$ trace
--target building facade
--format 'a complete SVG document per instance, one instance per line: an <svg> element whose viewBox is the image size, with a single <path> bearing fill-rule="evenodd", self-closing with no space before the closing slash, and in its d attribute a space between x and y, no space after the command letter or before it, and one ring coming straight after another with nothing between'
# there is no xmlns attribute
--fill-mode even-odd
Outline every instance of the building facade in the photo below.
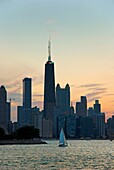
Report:
<svg viewBox="0 0 114 170"><path fill-rule="evenodd" d="M31 78L24 78L23 81L23 107L26 108L31 108L31 104L32 102L31 98L32 92L31 93L32 89L31 91L32 87L31 82Z"/></svg>
<svg viewBox="0 0 114 170"><path fill-rule="evenodd" d="M76 102L76 112L77 116L79 116L86 117L87 115L87 101L86 96L81 96L81 101L80 102Z"/></svg>
<svg viewBox="0 0 114 170"><path fill-rule="evenodd" d="M17 109L17 115L18 123L18 127L21 127L27 125L31 125L31 114L32 98L32 79L30 78L24 78L23 81L23 106L18 106Z"/></svg>
<svg viewBox="0 0 114 170"><path fill-rule="evenodd" d="M94 112L97 114L101 113L101 105L99 104L99 100L95 100L94 108Z"/></svg>
<svg viewBox="0 0 114 170"><path fill-rule="evenodd" d="M61 88L59 84L57 84L56 89L56 106L60 107L63 112L68 112L69 114L70 110L70 88L68 83L65 87L66 88Z"/></svg>
<svg viewBox="0 0 114 170"><path fill-rule="evenodd" d="M53 119L53 110L56 104L55 97L55 81L54 66L54 62L51 61L51 45L49 40L48 48L49 56L48 55L48 60L45 65L45 73L44 88L44 106L45 118L51 120Z"/></svg>
<svg viewBox="0 0 114 170"><path fill-rule="evenodd" d="M0 127L4 129L6 132L7 130L7 92L4 86L1 86L0 89Z"/></svg>

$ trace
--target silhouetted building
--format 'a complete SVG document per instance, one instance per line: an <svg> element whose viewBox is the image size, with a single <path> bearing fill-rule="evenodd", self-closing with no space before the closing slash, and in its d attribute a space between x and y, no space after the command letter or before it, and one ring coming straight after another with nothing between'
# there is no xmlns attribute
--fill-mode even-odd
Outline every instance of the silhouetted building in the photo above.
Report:
<svg viewBox="0 0 114 170"><path fill-rule="evenodd" d="M74 107L72 105L70 108L70 114L74 114Z"/></svg>
<svg viewBox="0 0 114 170"><path fill-rule="evenodd" d="M95 100L94 108L94 112L98 114L101 113L101 105L99 104L99 100Z"/></svg>
<svg viewBox="0 0 114 170"><path fill-rule="evenodd" d="M107 134L108 138L113 139L114 139L114 117L113 115L111 119L110 117L107 121Z"/></svg>
<svg viewBox="0 0 114 170"><path fill-rule="evenodd" d="M87 101L86 96L81 96L81 102L76 102L76 112L77 116L79 116L86 117L87 115Z"/></svg>
<svg viewBox="0 0 114 170"><path fill-rule="evenodd" d="M32 79L30 78L24 78L23 81L23 106L18 106L17 108L17 112L18 126L21 127L27 125L31 125L31 108L32 98L31 100L32 96L32 92L31 87L32 89L31 83Z"/></svg>
<svg viewBox="0 0 114 170"><path fill-rule="evenodd" d="M88 112L88 116L91 117L95 112L93 108L94 107L89 107Z"/></svg>
<svg viewBox="0 0 114 170"><path fill-rule="evenodd" d="M82 116L81 118L80 116L76 118L76 138L79 138L77 139L81 138L81 122Z"/></svg>
<svg viewBox="0 0 114 170"><path fill-rule="evenodd" d="M49 53L48 60L45 65L45 74L44 89L44 106L45 118L48 119L52 120L53 118L53 110L56 104L55 99L55 83L54 68L54 64L51 60L51 51L50 42L49 40L48 51Z"/></svg>
<svg viewBox="0 0 114 170"><path fill-rule="evenodd" d="M42 135L42 131L43 121L42 123L43 119L43 113L38 109L40 108L37 108L36 106L32 108L31 112L31 116L32 122L31 120L31 125L40 130L40 136L43 137Z"/></svg>
<svg viewBox="0 0 114 170"><path fill-rule="evenodd" d="M81 115L81 102L76 102L76 115L79 116Z"/></svg>
<svg viewBox="0 0 114 170"><path fill-rule="evenodd" d="M7 129L8 133L11 133L11 102L6 102L6 117Z"/></svg>
<svg viewBox="0 0 114 170"><path fill-rule="evenodd" d="M101 138L99 137L105 137L105 113L98 113L100 114L96 114L97 120L96 125L97 133L97 137Z"/></svg>
<svg viewBox="0 0 114 170"><path fill-rule="evenodd" d="M64 114L61 109L60 107L56 106L55 108L54 106L53 116L54 114L53 125L53 136L54 138L58 138L58 132L59 134L58 130L59 132L58 127L58 116L60 115L64 115Z"/></svg>
<svg viewBox="0 0 114 170"><path fill-rule="evenodd" d="M31 84L31 78L24 78L23 81L23 107L26 108L31 108L31 87L32 89Z"/></svg>
<svg viewBox="0 0 114 170"><path fill-rule="evenodd" d="M22 127L24 124L24 117L23 110L23 106L17 106L17 116L18 128Z"/></svg>
<svg viewBox="0 0 114 170"><path fill-rule="evenodd" d="M56 106L59 106L63 112L68 112L69 114L70 110L70 88L68 84L64 87L66 88L61 88L59 84L57 84L56 91Z"/></svg>
<svg viewBox="0 0 114 170"><path fill-rule="evenodd" d="M87 101L86 96L81 96L81 108L82 116L85 116L83 117L87 116Z"/></svg>
<svg viewBox="0 0 114 170"><path fill-rule="evenodd" d="M53 129L52 125L53 123L51 119L43 119L42 122L42 129L43 129L42 133L42 137L47 138L52 138L53 136Z"/></svg>
<svg viewBox="0 0 114 170"><path fill-rule="evenodd" d="M69 138L75 138L76 136L76 115L74 114L71 115L71 114L67 115L66 116L66 137Z"/></svg>
<svg viewBox="0 0 114 170"><path fill-rule="evenodd" d="M1 86L0 89L0 127L2 127L6 132L7 130L7 102L6 104L7 98L7 92L4 86Z"/></svg>
<svg viewBox="0 0 114 170"><path fill-rule="evenodd" d="M81 129L80 133L81 137L88 138L86 137L93 138L94 136L94 128L93 119L89 117L83 117L81 120Z"/></svg>
<svg viewBox="0 0 114 170"><path fill-rule="evenodd" d="M61 116L60 114L57 118L57 136L59 139L61 129L62 129L63 127L64 131L66 137L66 117L63 113Z"/></svg>

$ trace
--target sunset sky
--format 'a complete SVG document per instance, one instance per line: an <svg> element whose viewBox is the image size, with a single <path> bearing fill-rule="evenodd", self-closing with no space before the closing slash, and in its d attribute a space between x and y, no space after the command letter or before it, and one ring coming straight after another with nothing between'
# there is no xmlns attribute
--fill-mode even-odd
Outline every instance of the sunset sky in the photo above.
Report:
<svg viewBox="0 0 114 170"><path fill-rule="evenodd" d="M22 105L22 80L26 77L32 77L33 95L33 106L36 105L42 109L43 104L44 74L44 69L45 63L48 57L48 39L51 35L52 49L52 59L55 64L55 78L56 84L59 83L63 88L67 82L70 86L72 103L75 107L75 102L80 100L80 95L87 95L88 107L93 105L95 99L98 99L102 105L102 112L106 112L106 118L111 117L114 112L114 0L0 0L0 86L4 85L8 93L8 99L12 98L12 121L16 121L16 108L18 105Z"/></svg>

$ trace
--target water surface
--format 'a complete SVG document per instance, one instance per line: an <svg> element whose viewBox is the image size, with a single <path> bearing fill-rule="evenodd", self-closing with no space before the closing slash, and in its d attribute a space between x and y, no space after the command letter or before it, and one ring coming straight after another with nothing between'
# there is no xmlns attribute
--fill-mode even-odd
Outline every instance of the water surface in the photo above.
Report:
<svg viewBox="0 0 114 170"><path fill-rule="evenodd" d="M74 169L92 170L96 169L101 170L113 170L114 168L114 141L102 140L103 141L97 140L69 140L68 142L69 146L64 148L58 147L58 141L46 141L49 143L46 145L6 145L0 146L0 170L35 170L39 169L44 170L76 170Z"/></svg>

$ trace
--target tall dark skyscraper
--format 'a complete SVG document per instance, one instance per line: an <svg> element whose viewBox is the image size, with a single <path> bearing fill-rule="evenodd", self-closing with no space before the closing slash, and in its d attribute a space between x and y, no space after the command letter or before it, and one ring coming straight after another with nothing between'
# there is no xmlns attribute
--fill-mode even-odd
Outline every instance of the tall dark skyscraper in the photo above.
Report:
<svg viewBox="0 0 114 170"><path fill-rule="evenodd" d="M31 78L27 78L27 77L23 79L23 106L19 106L18 105L17 110L18 126L21 127L27 125L31 125L31 108L32 106L31 107L32 103L31 105L32 101L32 92L31 88L32 90L32 86L31 84L32 80Z"/></svg>
<svg viewBox="0 0 114 170"><path fill-rule="evenodd" d="M87 116L87 100L86 96L81 96L81 104L82 116L85 116L83 117Z"/></svg>
<svg viewBox="0 0 114 170"><path fill-rule="evenodd" d="M7 94L7 92L4 86L1 86L0 89L0 127L1 127L5 130L7 130L7 116L6 113L7 115L6 108Z"/></svg>
<svg viewBox="0 0 114 170"><path fill-rule="evenodd" d="M55 102L55 83L54 68L54 62L51 61L51 44L49 40L48 45L48 60L45 65L45 73L44 88L44 107L45 117L46 119L50 119L50 121L53 117L53 109L56 103Z"/></svg>
<svg viewBox="0 0 114 170"><path fill-rule="evenodd" d="M31 78L24 78L23 81L23 107L26 108L31 108Z"/></svg>
<svg viewBox="0 0 114 170"><path fill-rule="evenodd" d="M96 114L101 113L101 106L99 102L99 100L95 100L94 109L95 113L98 113Z"/></svg>

